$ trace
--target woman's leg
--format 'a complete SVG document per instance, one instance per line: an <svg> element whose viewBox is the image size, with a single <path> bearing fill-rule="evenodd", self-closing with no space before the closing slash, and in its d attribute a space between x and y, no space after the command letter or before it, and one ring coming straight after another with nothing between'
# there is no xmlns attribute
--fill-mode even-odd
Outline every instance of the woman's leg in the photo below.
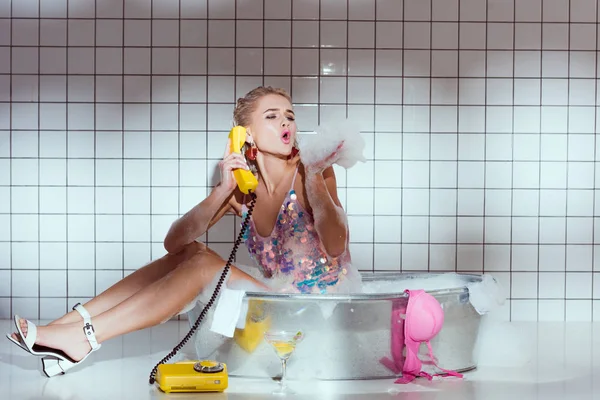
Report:
<svg viewBox="0 0 600 400"><path fill-rule="evenodd" d="M193 242L185 247L182 251L176 254L168 254L140 268L131 274L116 283L96 297L95 297L83 305L89 313L93 317L113 307L134 294L142 288L160 279L179 265L197 252L202 250L207 247L201 243ZM49 325L71 323L77 322L82 320L80 314L75 311L71 311L61 317L49 323ZM19 340L19 336L16 331L11 335L14 339Z"/></svg>
<svg viewBox="0 0 600 400"><path fill-rule="evenodd" d="M222 272L225 263L223 259L205 248L194 255L157 281L146 286L114 307L92 318L95 334L99 343L120 335L139 330L159 324L176 314L198 295L197 294L210 284L215 275ZM76 361L82 358L90 351L90 346L81 328L81 320L73 323L59 324L38 327L36 343L53 348L62 350ZM264 285L247 274L232 266L229 281L233 282L242 279L250 281L256 285L268 289ZM21 320L22 329L26 327L26 320ZM22 330L26 337L26 331Z"/></svg>
<svg viewBox="0 0 600 400"><path fill-rule="evenodd" d="M142 267L113 285L103 292L83 305L93 318L98 315L115 306L124 300L130 297L141 289L160 279L170 272L180 264L190 258L199 251L206 251L218 257L217 253L202 243L194 241L185 246L184 250L176 254L168 254ZM48 325L72 323L82 321L80 314L75 311L71 311L61 317L49 323ZM12 333L13 339L19 339L18 332Z"/></svg>
<svg viewBox="0 0 600 400"><path fill-rule="evenodd" d="M188 259L198 252L207 249L210 251L205 245L197 242L192 242L185 247L182 251L176 254L167 254L135 271L110 287L103 292L83 305L92 318L115 306L126 299L130 297L141 289L160 279L170 272L180 264ZM57 319L49 324L60 324L77 322L81 320L80 314L74 310Z"/></svg>

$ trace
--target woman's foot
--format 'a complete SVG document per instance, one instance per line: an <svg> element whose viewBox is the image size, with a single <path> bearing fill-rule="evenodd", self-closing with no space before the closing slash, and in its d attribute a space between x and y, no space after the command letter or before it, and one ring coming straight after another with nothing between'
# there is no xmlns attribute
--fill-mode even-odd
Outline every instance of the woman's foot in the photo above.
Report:
<svg viewBox="0 0 600 400"><path fill-rule="evenodd" d="M46 326L49 326L59 324L65 324L77 322L82 320L82 319L78 312L72 311L55 320L51 322ZM14 340L23 343L18 332L13 332L11 336ZM21 320L20 324L23 332L26 336L27 328L27 323L23 320Z"/></svg>
<svg viewBox="0 0 600 400"><path fill-rule="evenodd" d="M37 335L35 344L53 349L62 351L74 361L76 362L84 358L90 352L91 347L86 337L81 328L81 323L73 323L69 324L58 324L43 326L37 326ZM27 337L27 321L20 318L19 323L24 336ZM13 338L18 339L18 334L12 334Z"/></svg>

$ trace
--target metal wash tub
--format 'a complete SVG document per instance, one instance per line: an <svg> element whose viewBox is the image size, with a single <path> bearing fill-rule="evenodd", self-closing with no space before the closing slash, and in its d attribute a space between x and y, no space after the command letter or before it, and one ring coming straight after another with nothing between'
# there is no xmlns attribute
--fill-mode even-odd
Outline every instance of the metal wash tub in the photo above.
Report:
<svg viewBox="0 0 600 400"><path fill-rule="evenodd" d="M402 281L430 277L436 274L362 273L363 282L384 282L389 287L390 282L398 282L399 293L351 294L312 294L246 293L244 301L249 304L248 320L260 321L269 316L269 329L303 329L305 336L288 362L287 373L288 379L308 379L325 380L390 378L396 375L379 361L383 357L391 358L391 319L392 307L405 306L408 299L403 290ZM459 275L465 286L426 291L437 299L443 307L445 320L442 330L431 342L439 367L462 372L475 368L474 351L479 332L481 316L470 303L467 284L481 281L482 277L478 275ZM199 359L215 359L227 364L229 376L246 377L275 377L281 372L281 364L274 352L264 340L255 340L260 344L251 352L244 350L235 339L223 337L210 331L210 323L214 310L214 305L195 335L193 343ZM199 302L188 314L190 324L194 324L204 305ZM426 346L421 346L421 354L426 355ZM432 372L429 366L423 364L424 371Z"/></svg>

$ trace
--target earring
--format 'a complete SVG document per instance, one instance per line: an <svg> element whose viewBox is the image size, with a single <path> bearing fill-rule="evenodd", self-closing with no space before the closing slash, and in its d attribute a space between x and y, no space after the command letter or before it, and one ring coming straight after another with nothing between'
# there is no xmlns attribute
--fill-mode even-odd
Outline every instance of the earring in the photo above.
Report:
<svg viewBox="0 0 600 400"><path fill-rule="evenodd" d="M250 147L246 150L245 154L248 159L252 161L255 161L256 159L258 150L254 143L252 143Z"/></svg>

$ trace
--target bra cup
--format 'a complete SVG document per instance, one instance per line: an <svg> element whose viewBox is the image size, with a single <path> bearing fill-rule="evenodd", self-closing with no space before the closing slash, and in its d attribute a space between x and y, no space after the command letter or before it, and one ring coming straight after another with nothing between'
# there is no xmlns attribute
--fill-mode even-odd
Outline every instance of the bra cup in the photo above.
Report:
<svg viewBox="0 0 600 400"><path fill-rule="evenodd" d="M407 310L406 321L407 335L413 340L417 342L427 342L434 338L442 328L444 320L444 315L442 307L434 297L424 292L420 292L414 297L413 291Z"/></svg>

